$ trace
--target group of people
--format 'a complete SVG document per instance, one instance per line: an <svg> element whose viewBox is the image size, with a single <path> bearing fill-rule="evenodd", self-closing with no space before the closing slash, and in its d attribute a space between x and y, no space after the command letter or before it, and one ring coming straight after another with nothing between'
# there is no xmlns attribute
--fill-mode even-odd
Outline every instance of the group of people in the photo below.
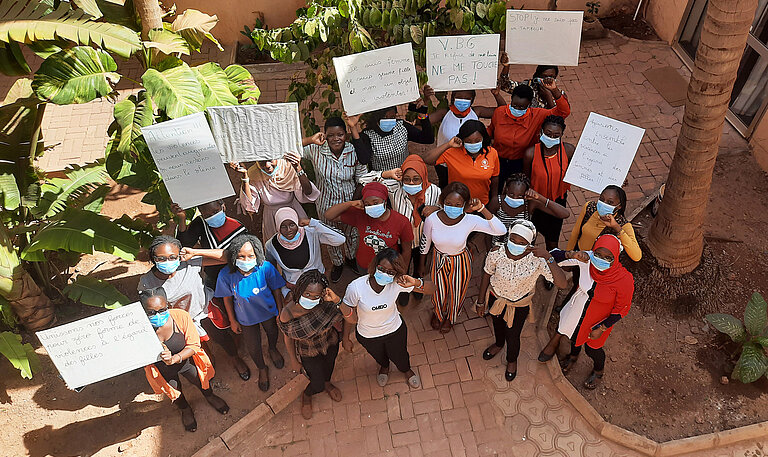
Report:
<svg viewBox="0 0 768 457"><path fill-rule="evenodd" d="M377 383L387 385L392 362L414 389L422 384L417 369L411 366L407 343L407 327L398 310L431 295L433 330L450 333L463 307L472 274L473 252L468 246L471 239L483 258L483 271L474 311L481 316L491 315L496 340L481 355L489 361L507 345L505 379L515 380L521 335L540 276L548 289L569 287L568 270L573 270L573 287L560 314L559 329L538 357L544 363L556 355L562 337L571 339L571 352L561 362L564 371L571 369L583 345L595 365L584 386L595 389L602 377L605 361L603 346L613 327L629 311L634 287L632 276L618 261L622 250L635 262L642 255L631 225L625 218L626 196L620 186L608 186L596 201L586 202L569 237L567 250L558 249L570 186L563 179L575 147L562 140L571 106L557 83L558 67L539 66L530 81L509 81L507 57L502 54L499 86L492 91L498 107L474 106L476 92L467 90L450 93L448 108L418 114L414 124L399 118L396 106L367 114L363 129L360 115L327 118L323 131L304 139L303 157L290 156L232 167L240 173L242 186L234 209L217 200L197 207L199 215L187 224L186 213L177 206L176 236L158 236L148 250L153 268L140 278L139 298L164 347L161 360L145 369L154 391L166 393L180 409L185 430L196 430L195 416L181 389L180 374L200 389L208 402L223 415L229 410L225 401L213 393L209 383L215 372L211 343L220 345L243 380L250 380L250 369L237 350L242 345L257 368L259 389L270 390L270 371L262 347L262 329L266 337L268 362L278 370L287 363L277 344L282 332L287 361L294 370L301 367L310 381L300 400L302 416L312 418L312 396L325 391L334 401L341 401L341 391L330 381L340 346L351 351L353 335L378 364ZM249 233L233 212L262 213L261 238ZM355 276L341 298L330 287L342 278L345 267ZM437 146L421 155L409 153L409 143L433 144L437 131ZM426 85L419 104L429 104L435 92ZM321 245L325 246L333 268L326 274ZM428 166L435 166L438 184L429 181ZM309 217L304 206L313 202L317 217ZM311 181L302 164L311 164L315 179ZM509 103L500 91L512 94Z"/></svg>

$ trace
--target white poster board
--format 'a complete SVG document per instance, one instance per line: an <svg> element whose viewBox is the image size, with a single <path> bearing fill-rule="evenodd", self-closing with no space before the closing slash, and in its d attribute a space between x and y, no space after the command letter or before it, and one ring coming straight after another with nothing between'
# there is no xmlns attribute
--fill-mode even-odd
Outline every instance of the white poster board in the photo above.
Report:
<svg viewBox="0 0 768 457"><path fill-rule="evenodd" d="M541 64L565 66L578 66L578 61L582 29L583 11L546 11L524 10L506 10L506 39L505 48L511 64Z"/></svg>
<svg viewBox="0 0 768 457"><path fill-rule="evenodd" d="M260 160L270 160L282 157L289 153L295 156L302 156L302 135L298 104L294 102L288 103L213 107L207 108L214 138L224 162L250 162Z"/></svg>
<svg viewBox="0 0 768 457"><path fill-rule="evenodd" d="M397 45L349 55L333 58L334 65L344 108L348 115L356 115L414 101L420 97L411 43Z"/></svg>
<svg viewBox="0 0 768 457"><path fill-rule="evenodd" d="M219 154L204 113L196 113L190 115L145 127L141 129L153 158L173 201L185 209L216 200L234 195L235 193Z"/></svg>
<svg viewBox="0 0 768 457"><path fill-rule="evenodd" d="M122 374L158 361L163 348L140 303L134 303L47 330L36 332L37 336L69 388L74 389Z"/></svg>
<svg viewBox="0 0 768 457"><path fill-rule="evenodd" d="M431 37L426 38L426 62L429 85L436 91L452 91L466 89L489 89L496 88L500 34L489 34L485 35L466 35Z"/></svg>
<svg viewBox="0 0 768 457"><path fill-rule="evenodd" d="M599 194L608 185L622 186L646 130L593 112L589 116L565 175L564 181Z"/></svg>

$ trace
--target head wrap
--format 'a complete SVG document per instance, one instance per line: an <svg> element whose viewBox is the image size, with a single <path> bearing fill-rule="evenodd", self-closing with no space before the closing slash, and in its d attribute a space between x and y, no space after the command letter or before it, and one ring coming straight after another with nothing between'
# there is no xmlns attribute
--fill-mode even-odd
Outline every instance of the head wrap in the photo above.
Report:
<svg viewBox="0 0 768 457"><path fill-rule="evenodd" d="M364 200L369 197L379 197L386 201L388 197L388 191L387 187L383 184L378 182L372 182L365 185L362 191L362 199Z"/></svg>
<svg viewBox="0 0 768 457"><path fill-rule="evenodd" d="M613 309L612 314L620 314L622 317L626 315L630 307L634 289L634 280L632 275L619 261L621 242L616 236L609 234L599 236L593 246L593 251L599 248L606 248L612 253L614 260L610 267L604 271L600 271L590 265L590 274L596 283L593 299L594 303L611 301Z"/></svg>
<svg viewBox="0 0 768 457"><path fill-rule="evenodd" d="M283 158L276 160L275 166L277 167L272 176L269 176L263 172L258 163L255 164L248 169L248 175L251 183L261 182L282 191L295 191L301 189L301 186L297 172L293 167L290 162Z"/></svg>
<svg viewBox="0 0 768 457"><path fill-rule="evenodd" d="M412 222L414 227L418 227L422 220L421 216L419 215L418 208L422 206L425 202L425 193L429 186L427 165L419 155L411 154L404 161L401 167L403 173L409 169L413 169L422 178L422 190L416 194L409 196L413 204Z"/></svg>
<svg viewBox="0 0 768 457"><path fill-rule="evenodd" d="M303 241L305 234L305 229L298 224L299 220L297 212L292 207L282 207L275 212L275 223L277 231L276 237L279 244L285 248L291 250L299 246ZM298 227L299 236L297 240L292 242L287 241L282 238L280 231L281 224L287 220L293 221Z"/></svg>
<svg viewBox="0 0 768 457"><path fill-rule="evenodd" d="M528 241L529 245L534 243L536 236L536 229L534 225L529 221L525 220L518 220L510 227L509 231L509 235L515 234L521 236Z"/></svg>

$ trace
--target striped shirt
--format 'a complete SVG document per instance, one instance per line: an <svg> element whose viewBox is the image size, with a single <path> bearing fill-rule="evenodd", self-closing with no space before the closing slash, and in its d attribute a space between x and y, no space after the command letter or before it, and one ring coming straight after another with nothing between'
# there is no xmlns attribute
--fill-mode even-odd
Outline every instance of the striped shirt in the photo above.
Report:
<svg viewBox="0 0 768 457"><path fill-rule="evenodd" d="M409 154L408 145L409 141L422 144L432 144L435 140L433 128L427 117L418 121L420 128L401 120L397 120L396 126L390 133L384 134L373 128L368 128L361 133L360 137L369 139L372 151L370 161L371 169L375 171L385 171L400 167L405 159Z"/></svg>
<svg viewBox="0 0 768 457"><path fill-rule="evenodd" d="M502 196L499 196L499 208L497 211L496 215L504 225L508 231L512 223L517 220L531 220L531 215L529 209L529 204L527 200L523 206L523 210L519 213L513 216L504 211L504 204ZM506 235L496 236L493 239L493 243L501 245L506 242Z"/></svg>
<svg viewBox="0 0 768 457"><path fill-rule="evenodd" d="M303 157L311 162L314 168L316 184L320 192L320 196L315 202L318 214L322 218L327 209L336 204L352 200L353 195L358 181L367 171L367 167L359 162L356 154L355 147L347 141L342 152L338 158L331 152L327 144L320 145L311 144L304 147L303 152Z"/></svg>

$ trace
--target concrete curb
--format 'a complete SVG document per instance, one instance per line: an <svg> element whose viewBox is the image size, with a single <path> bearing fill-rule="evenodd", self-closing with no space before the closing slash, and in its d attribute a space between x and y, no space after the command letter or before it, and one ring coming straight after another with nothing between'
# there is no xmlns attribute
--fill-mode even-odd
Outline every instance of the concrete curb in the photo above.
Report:
<svg viewBox="0 0 768 457"><path fill-rule="evenodd" d="M301 393L309 383L305 375L297 375L272 395L241 419L224 431L217 437L195 453L192 457L207 457L220 456L227 453L233 448L244 441L251 433L265 424L274 416L291 404Z"/></svg>
<svg viewBox="0 0 768 457"><path fill-rule="evenodd" d="M578 391L562 373L557 359L554 358L547 363L547 370L553 383L566 399L581 415L603 438L648 456L676 456L697 451L710 450L748 440L761 439L768 436L768 421L724 431L663 442L660 443L605 421L602 417ZM537 338L544 343L550 339L545 327L537 331Z"/></svg>

